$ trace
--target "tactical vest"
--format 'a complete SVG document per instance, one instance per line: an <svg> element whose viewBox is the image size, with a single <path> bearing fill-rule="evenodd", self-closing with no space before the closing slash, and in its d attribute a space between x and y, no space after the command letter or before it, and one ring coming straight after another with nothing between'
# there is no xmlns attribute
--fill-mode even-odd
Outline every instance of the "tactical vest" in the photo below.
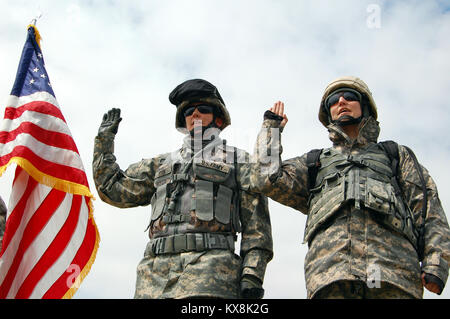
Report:
<svg viewBox="0 0 450 319"><path fill-rule="evenodd" d="M315 182L310 190L308 217L305 230L304 241L310 243L318 229L338 212L343 205L352 205L357 209L364 208L368 209L374 219L386 226L403 234L416 248L417 242L413 221L413 216L409 208L405 206L400 194L396 192L391 182L393 175L390 158L379 144L372 144L358 154L345 155L333 148L325 149L320 155L320 165Z"/></svg>
<svg viewBox="0 0 450 319"><path fill-rule="evenodd" d="M160 166L156 173L154 183L156 190L151 200L152 210L150 228L158 220L168 226L169 231L157 233L151 240L153 253L176 253L181 251L200 250L211 248L217 248L234 250L234 237L236 232L240 232L239 207L239 193L236 180L236 173L234 164L212 161L203 159L186 162L172 161L169 157ZM209 231L195 229L196 221L207 222ZM221 227L225 232L215 233L213 229Z"/></svg>

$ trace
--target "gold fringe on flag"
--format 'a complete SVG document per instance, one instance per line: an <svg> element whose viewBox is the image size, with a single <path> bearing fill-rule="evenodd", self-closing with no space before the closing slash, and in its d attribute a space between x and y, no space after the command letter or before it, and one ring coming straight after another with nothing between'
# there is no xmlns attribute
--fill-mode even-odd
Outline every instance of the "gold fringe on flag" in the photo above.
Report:
<svg viewBox="0 0 450 319"><path fill-rule="evenodd" d="M54 177L41 172L36 168L26 159L22 157L12 157L7 164L3 165L0 169L0 177L6 169L10 164L14 162L21 167L32 177L39 183L58 190L68 193L86 196L95 199L93 194L92 194L87 186Z"/></svg>
<svg viewBox="0 0 450 319"><path fill-rule="evenodd" d="M42 38L36 26L32 24L31 24L27 26L27 31L30 27L34 29L35 33L35 37L36 41L40 48L41 48L40 43L40 41Z"/></svg>
<svg viewBox="0 0 450 319"><path fill-rule="evenodd" d="M97 252L99 245L100 238L98 230L95 222L93 218L90 217L88 221L92 222L96 233L96 239L95 243L94 248L88 262L87 262L85 266L76 279L73 284L62 298L63 299L71 299L78 289L81 283L85 278L90 271L93 264L95 260Z"/></svg>

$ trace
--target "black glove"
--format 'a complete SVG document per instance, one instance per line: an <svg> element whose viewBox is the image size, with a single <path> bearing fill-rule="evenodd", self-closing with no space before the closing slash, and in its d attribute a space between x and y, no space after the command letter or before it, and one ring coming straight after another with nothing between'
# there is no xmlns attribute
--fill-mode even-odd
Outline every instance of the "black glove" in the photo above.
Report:
<svg viewBox="0 0 450 319"><path fill-rule="evenodd" d="M102 122L99 128L98 133L100 135L106 133L110 133L115 134L118 132L118 128L119 124L122 119L120 116L120 109L116 108L113 108L104 114Z"/></svg>
<svg viewBox="0 0 450 319"><path fill-rule="evenodd" d="M442 293L444 286L444 284L442 280L438 277L434 275L427 273L425 273L424 279L426 284L430 283L434 283L437 284L440 290L441 291L437 294L439 295Z"/></svg>
<svg viewBox="0 0 450 319"><path fill-rule="evenodd" d="M264 294L264 290L262 287L262 281L258 278L254 276L250 275L244 275L241 280L241 297L245 299L259 299L263 298Z"/></svg>
<svg viewBox="0 0 450 319"><path fill-rule="evenodd" d="M276 120L281 122L284 118L283 117L276 114L269 110L267 110L266 112L265 110L264 116L264 120L268 119L272 120Z"/></svg>

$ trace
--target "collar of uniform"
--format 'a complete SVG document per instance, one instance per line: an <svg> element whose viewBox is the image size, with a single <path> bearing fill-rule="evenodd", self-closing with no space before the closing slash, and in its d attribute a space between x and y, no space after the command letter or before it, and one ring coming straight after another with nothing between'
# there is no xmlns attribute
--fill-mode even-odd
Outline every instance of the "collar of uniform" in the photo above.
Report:
<svg viewBox="0 0 450 319"><path fill-rule="evenodd" d="M347 134L343 131L342 127L335 124L330 124L327 128L329 132L329 137L334 145L346 146L350 147L356 145L363 146L368 144L372 142L376 144L380 131L379 123L371 116L363 119L359 125L359 133L357 139L352 141Z"/></svg>

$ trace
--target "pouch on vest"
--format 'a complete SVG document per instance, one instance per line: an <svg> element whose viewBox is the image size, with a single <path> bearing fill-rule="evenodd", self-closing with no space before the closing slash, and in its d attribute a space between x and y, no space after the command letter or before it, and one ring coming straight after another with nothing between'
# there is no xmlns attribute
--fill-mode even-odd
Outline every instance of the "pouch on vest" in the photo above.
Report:
<svg viewBox="0 0 450 319"><path fill-rule="evenodd" d="M410 241L413 246L417 249L416 235L414 232L414 227L412 219L413 217L410 211L399 198L396 197L394 188L391 183L382 182L368 177L366 184L367 189L365 206L380 215L380 221L386 226L402 234Z"/></svg>
<svg viewBox="0 0 450 319"><path fill-rule="evenodd" d="M195 180L195 211L197 218L203 221L211 221L214 217L213 213L214 211L213 202L214 204L213 191L214 187L212 182L201 180Z"/></svg>
<svg viewBox="0 0 450 319"><path fill-rule="evenodd" d="M310 213L315 214L320 208L326 204L324 201L330 201L327 199L321 199L325 196L314 196L317 194L323 192L327 193L332 192L335 196L339 194L339 199L343 201L345 198L345 183L342 183L342 180L339 179L339 173L336 172L327 176L322 180L321 184L314 188L310 189L310 196L308 204L310 208Z"/></svg>
<svg viewBox="0 0 450 319"><path fill-rule="evenodd" d="M215 217L217 221L223 224L227 224L230 222L231 212L231 206L233 191L227 187L220 185L218 191L217 196L215 202Z"/></svg>
<svg viewBox="0 0 450 319"><path fill-rule="evenodd" d="M217 221L224 224L228 224L231 219L231 209L233 194L233 190L222 184L227 181L231 175L232 171L231 167L223 163L211 162L203 160L200 162L194 162L193 167L196 178L195 183L195 209L197 217L201 220L206 221L210 221L215 217ZM216 197L214 197L214 184L218 185Z"/></svg>
<svg viewBox="0 0 450 319"><path fill-rule="evenodd" d="M172 173L172 169L171 165L166 165L162 164L156 173L155 176L154 186L156 187L156 191L153 195L151 199L152 214L151 215L151 221L154 221L160 217L163 212L166 201L167 193L167 186L170 181Z"/></svg>
<svg viewBox="0 0 450 319"><path fill-rule="evenodd" d="M393 186L389 183L382 182L368 177L366 183L366 191L365 206L380 213L387 215L392 213L395 209L395 205L394 192Z"/></svg>
<svg viewBox="0 0 450 319"><path fill-rule="evenodd" d="M154 221L160 217L163 212L166 201L167 193L167 185L169 184L165 184L162 186L158 187L151 200L152 212L151 217L151 221Z"/></svg>
<svg viewBox="0 0 450 319"><path fill-rule="evenodd" d="M339 173L334 173L324 178L320 186L310 190L311 194L310 209L308 215L304 237L304 242L309 242L312 237L315 233L317 229L331 217L332 217L337 210L345 203L345 182L343 178L339 178ZM315 196L313 195L321 192L324 196Z"/></svg>

